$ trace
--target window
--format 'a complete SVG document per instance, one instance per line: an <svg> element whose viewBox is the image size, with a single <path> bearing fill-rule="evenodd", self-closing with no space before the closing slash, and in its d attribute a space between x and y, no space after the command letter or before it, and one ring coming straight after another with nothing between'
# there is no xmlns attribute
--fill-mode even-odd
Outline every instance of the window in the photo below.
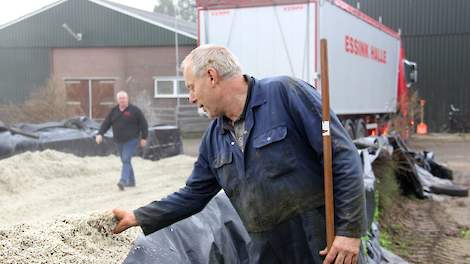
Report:
<svg viewBox="0 0 470 264"><path fill-rule="evenodd" d="M154 97L157 98L168 98L185 97L189 97L189 95L184 81L182 77L171 76L167 77L154 77L154 88L155 92Z"/></svg>
<svg viewBox="0 0 470 264"><path fill-rule="evenodd" d="M179 80L177 81L178 85L178 94L181 95L185 95L189 96L187 86L186 88L185 81L183 80Z"/></svg>

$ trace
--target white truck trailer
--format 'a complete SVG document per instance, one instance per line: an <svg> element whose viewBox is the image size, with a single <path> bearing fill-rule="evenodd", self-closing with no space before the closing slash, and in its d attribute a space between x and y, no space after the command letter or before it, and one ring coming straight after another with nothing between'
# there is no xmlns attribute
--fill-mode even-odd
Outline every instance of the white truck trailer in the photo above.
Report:
<svg viewBox="0 0 470 264"><path fill-rule="evenodd" d="M330 95L332 109L338 114L352 138L360 137L370 134L379 134L387 130L385 120L400 109L404 111L405 100L399 100L399 96L406 96L406 88L404 72L404 63L416 68L415 64L409 63L402 57L401 42L399 34L344 2L339 0L198 0L198 44L219 44L228 47L239 59L245 72L257 78L262 78L277 75L289 75L305 80L320 90L320 61L319 57L320 39L324 38L328 40ZM410 77L416 76L416 72L411 71Z"/></svg>

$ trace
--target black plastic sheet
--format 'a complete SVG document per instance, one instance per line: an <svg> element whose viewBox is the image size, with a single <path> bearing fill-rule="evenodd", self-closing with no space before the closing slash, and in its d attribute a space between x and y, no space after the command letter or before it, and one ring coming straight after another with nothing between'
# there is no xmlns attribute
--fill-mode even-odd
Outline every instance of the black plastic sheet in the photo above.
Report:
<svg viewBox="0 0 470 264"><path fill-rule="evenodd" d="M85 117L79 117L65 120L60 122L51 122L39 124L18 124L13 127L7 127L1 123L0 130L0 159L6 158L27 151L39 151L51 149L80 156L104 156L112 154L117 154L117 149L112 138L112 130L108 131L104 136L103 143L98 146L95 142L95 136L99 129L99 124ZM143 149L139 148L135 155L140 156L146 159L155 160L183 153L183 148L179 129L174 126L161 125L149 127L149 135L147 140L147 144Z"/></svg>
<svg viewBox="0 0 470 264"><path fill-rule="evenodd" d="M434 194L443 194L451 196L455 196L464 197L468 196L468 188L454 184L451 180L453 177L453 171L434 160L434 155L432 152L424 151L414 151L408 148L408 147L399 136L394 136L390 138L391 145L394 147L394 161L397 162L398 168L396 174L401 188L404 193L413 193L420 198L426 198Z"/></svg>
<svg viewBox="0 0 470 264"><path fill-rule="evenodd" d="M147 236L141 235L135 241L132 249L123 263L128 264L153 264L196 263L249 263L248 248L250 242L250 238L239 217L226 195L220 191L201 212L197 214Z"/></svg>

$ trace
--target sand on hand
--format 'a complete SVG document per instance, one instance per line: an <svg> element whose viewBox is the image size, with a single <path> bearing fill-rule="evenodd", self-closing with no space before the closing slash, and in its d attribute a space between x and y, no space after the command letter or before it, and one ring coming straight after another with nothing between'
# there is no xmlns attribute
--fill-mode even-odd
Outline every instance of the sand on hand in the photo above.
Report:
<svg viewBox="0 0 470 264"><path fill-rule="evenodd" d="M0 161L0 225L0 263L121 263L129 251L136 236L141 232L140 228L132 228L118 235L111 234L116 222L110 210L116 207L131 210L172 193L183 185L192 168L195 158L183 155L156 161L152 161L134 158L133 163L137 181L137 187L119 191L116 185L120 175L121 164L119 158L115 156L82 158L69 154L49 150L41 152L28 152Z"/></svg>

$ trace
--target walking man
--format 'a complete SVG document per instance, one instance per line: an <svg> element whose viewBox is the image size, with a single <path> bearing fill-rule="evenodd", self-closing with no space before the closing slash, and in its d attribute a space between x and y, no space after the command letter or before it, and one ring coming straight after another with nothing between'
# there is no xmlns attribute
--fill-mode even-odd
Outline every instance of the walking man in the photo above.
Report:
<svg viewBox="0 0 470 264"><path fill-rule="evenodd" d="M112 108L110 112L104 120L98 133L96 136L96 143L100 145L104 137L102 137L111 126L113 131L113 138L116 143L123 166L122 165L121 177L117 185L120 190L124 190L125 187L135 187L136 183L135 178L134 171L131 163L131 159L134 154L139 143L142 148L145 146L148 133L148 124L141 110L137 106L130 104L128 95L125 91L121 91L116 94L118 105Z"/></svg>

